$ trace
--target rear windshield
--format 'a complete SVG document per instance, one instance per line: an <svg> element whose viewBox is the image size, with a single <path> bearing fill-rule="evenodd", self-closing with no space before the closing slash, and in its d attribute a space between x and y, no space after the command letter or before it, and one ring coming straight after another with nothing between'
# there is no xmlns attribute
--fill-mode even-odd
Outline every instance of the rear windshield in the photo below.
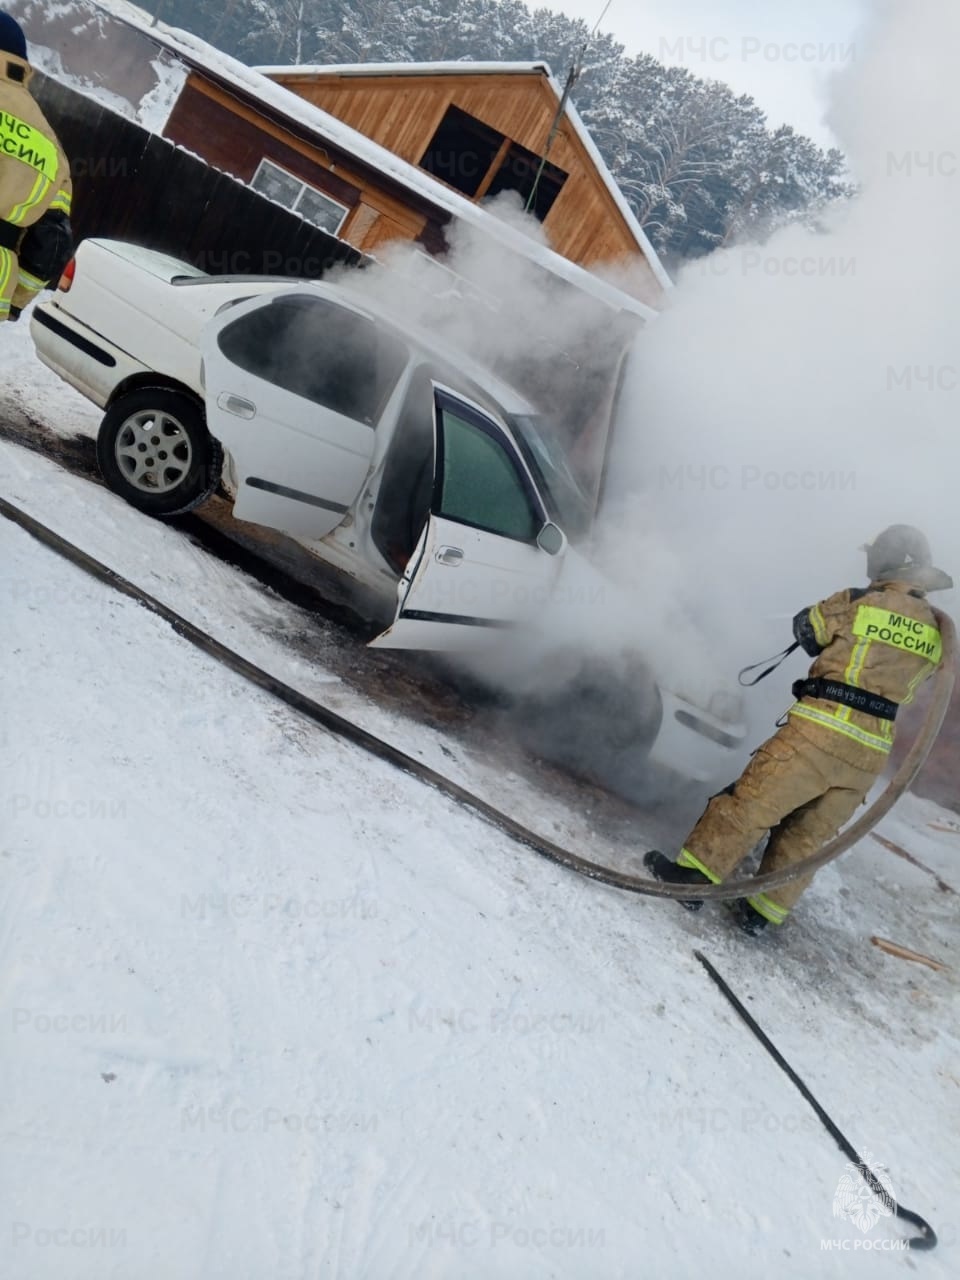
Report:
<svg viewBox="0 0 960 1280"><path fill-rule="evenodd" d="M250 373L303 398L367 425L375 426L408 360L407 347L397 338L357 312L324 298L300 294L281 296L232 322L219 333L219 347L226 358Z"/></svg>

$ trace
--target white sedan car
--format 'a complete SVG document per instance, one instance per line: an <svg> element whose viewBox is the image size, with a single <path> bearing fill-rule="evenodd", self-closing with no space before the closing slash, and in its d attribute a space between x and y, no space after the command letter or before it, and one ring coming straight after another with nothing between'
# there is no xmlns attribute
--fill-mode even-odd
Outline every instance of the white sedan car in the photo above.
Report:
<svg viewBox="0 0 960 1280"><path fill-rule="evenodd" d="M590 511L549 432L521 394L430 335L378 313L343 285L260 277L211 277L169 256L117 241L85 240L52 299L35 307L31 324L38 355L47 365L105 411L96 448L105 483L138 509L161 518L186 511L204 501L222 481L232 498L235 518L284 532L321 559L361 582L382 604L386 627L373 646L457 652L495 644L539 613L554 595L566 561L583 562L567 540L588 530ZM659 689L654 726L644 690L643 749L689 776L706 779L729 775L745 731L729 701L706 711Z"/></svg>

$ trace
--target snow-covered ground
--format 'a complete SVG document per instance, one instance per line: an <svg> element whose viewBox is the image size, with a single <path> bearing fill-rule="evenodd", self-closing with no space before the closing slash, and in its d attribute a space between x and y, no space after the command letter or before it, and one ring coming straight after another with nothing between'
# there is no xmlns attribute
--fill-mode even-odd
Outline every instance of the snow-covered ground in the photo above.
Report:
<svg viewBox="0 0 960 1280"><path fill-rule="evenodd" d="M670 904L620 895L562 872L407 776L320 731L190 647L162 622L0 520L3 1042L2 1275L26 1279L239 1280L489 1278L868 1276L908 1267L936 1280L957 1274L960 1252L960 1038L957 1033L958 897L871 840L825 871L782 934L751 943L731 933L719 908L691 917ZM101 489L14 445L0 442L0 492L256 661L567 842L591 838L591 815L570 813L476 751L469 754L345 686L323 662L336 633L319 625L315 663L283 645L284 609L242 576ZM895 1193L941 1233L937 1252L911 1255L890 1248L907 1233L887 1216L863 1229L832 1212L846 1160L798 1093L734 1015L692 955L697 946L713 961L860 1151L888 1169ZM97 415L34 362L24 326L4 329L0 419L25 407L65 434L95 426ZM910 797L880 829L960 890L957 817ZM950 964L937 973L880 953L868 940L877 933ZM636 848L651 837L638 817Z"/></svg>

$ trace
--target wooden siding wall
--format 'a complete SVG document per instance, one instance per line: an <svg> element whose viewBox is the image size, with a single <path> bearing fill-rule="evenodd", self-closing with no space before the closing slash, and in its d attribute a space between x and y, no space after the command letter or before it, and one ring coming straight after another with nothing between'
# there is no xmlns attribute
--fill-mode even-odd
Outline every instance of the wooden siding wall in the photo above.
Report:
<svg viewBox="0 0 960 1280"><path fill-rule="evenodd" d="M210 96L194 79L185 85L165 127L165 137L185 147L198 150L201 141L204 160L246 182L251 180L264 156L351 209L359 200L361 188L346 181L304 151L298 150L272 135L266 148L264 130L238 113L236 103L228 105Z"/></svg>
<svg viewBox="0 0 960 1280"><path fill-rule="evenodd" d="M276 75L277 82L417 166L449 106L454 105L541 156L556 114L557 101L544 76L519 74L358 76L326 74L312 78ZM653 297L662 292L616 203L596 169L595 164L568 120L563 121L548 158L570 175L544 223L555 251L583 266L628 259L648 274Z"/></svg>
<svg viewBox="0 0 960 1280"><path fill-rule="evenodd" d="M252 179L262 158L267 158L346 206L352 211L338 234L357 249L368 252L394 239L423 240L429 244L442 241L443 217L415 207L413 202L389 190L386 182L371 181L371 175L350 158L296 135L195 73L184 87L167 124L164 135L247 183Z"/></svg>
<svg viewBox="0 0 960 1280"><path fill-rule="evenodd" d="M245 273L321 277L334 263L359 263L360 255L341 241L287 211L232 178L90 98L36 72L30 88L61 141L71 165L74 184L72 220L76 241L92 236L126 239L179 257L212 274Z"/></svg>

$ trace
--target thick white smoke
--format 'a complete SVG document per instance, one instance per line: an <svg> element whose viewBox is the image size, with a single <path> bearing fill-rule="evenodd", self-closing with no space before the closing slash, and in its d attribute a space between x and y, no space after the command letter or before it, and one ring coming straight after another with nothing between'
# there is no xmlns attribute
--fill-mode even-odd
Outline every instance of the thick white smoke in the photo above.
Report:
<svg viewBox="0 0 960 1280"><path fill-rule="evenodd" d="M550 418L554 430L567 441L571 461L588 491L597 491L603 457L602 438L609 426L617 361L638 321L620 322L611 307L551 274L537 261L535 247L548 247L546 231L532 215L524 213L519 195L507 190L484 204L504 227L507 240L466 222L454 222L447 228L448 251L440 264L415 245L397 241L381 251L382 263L364 272L346 271L339 278L354 291L417 326L512 383ZM532 241L530 256L515 250L526 241Z"/></svg>
<svg viewBox="0 0 960 1280"><path fill-rule="evenodd" d="M830 121L862 191L856 199L830 212L817 233L795 225L762 244L732 247L684 268L663 316L639 336L632 352L616 423L605 500L593 542L594 561L624 589L597 596L575 582L541 618L552 648L565 641L623 674L631 652L643 651L663 683L702 701L734 682L737 669L790 643L792 613L843 586L863 583L865 560L859 547L889 523L914 523L928 532L938 564L960 579L960 423L960 256L955 235L960 222L960 84L952 63L960 40L960 8L950 0L875 0L857 41L855 61L834 78ZM590 301L555 295L543 276L487 238L463 228L455 232L448 262L477 288L469 306L429 279L429 261L406 245L391 250L388 270L362 273L355 286L443 333L486 362L528 347L538 366L529 392L548 393L561 360L573 359L588 380L619 341ZM783 674L799 675L804 661L796 656L781 676L748 699L758 731L789 704ZM520 664L513 652L486 671L517 682L553 679L550 664ZM536 238L543 230L502 200L500 215ZM943 608L956 606L953 591L936 597Z"/></svg>
<svg viewBox="0 0 960 1280"><path fill-rule="evenodd" d="M789 228L762 245L731 248L683 270L669 310L637 344L620 420L612 474L617 481L603 528L605 552L615 564L618 549L646 548L632 572L638 590L644 591L644 563L660 566L695 602L697 623L720 664L762 657L779 638L789 641L789 614L833 590L864 581L864 557L857 547L891 522L915 523L928 533L938 564L960 579L960 423L960 262L956 229L960 222L960 93L953 54L960 40L960 8L949 0L893 0L873 4L852 65L834 79L830 120L863 191L855 201L834 212L821 234ZM955 591L934 598L952 612Z"/></svg>

